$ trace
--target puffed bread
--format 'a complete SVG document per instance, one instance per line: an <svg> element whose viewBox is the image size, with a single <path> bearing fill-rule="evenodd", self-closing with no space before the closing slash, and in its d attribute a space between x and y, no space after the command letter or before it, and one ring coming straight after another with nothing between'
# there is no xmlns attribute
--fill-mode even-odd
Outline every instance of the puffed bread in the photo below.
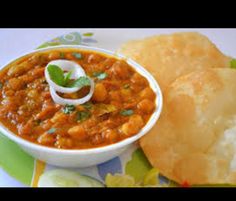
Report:
<svg viewBox="0 0 236 201"><path fill-rule="evenodd" d="M228 68L214 68L193 72L187 75L180 77L167 88L164 94L164 106L162 114L159 120L152 130L140 140L140 144L145 154L153 166L159 169L162 174L179 183L187 182L191 185L196 184L236 184L236 90L236 70Z"/></svg>
<svg viewBox="0 0 236 201"><path fill-rule="evenodd" d="M189 73L195 70L199 70L207 68L218 67L228 67L229 65L230 58L221 53L213 43L206 37L198 33L192 32L183 32L167 35L160 35L154 36L139 40L133 41L128 42L122 45L118 52L123 54L128 57L131 58L145 67L157 80L160 85L161 89L163 90L173 81L178 77Z"/></svg>

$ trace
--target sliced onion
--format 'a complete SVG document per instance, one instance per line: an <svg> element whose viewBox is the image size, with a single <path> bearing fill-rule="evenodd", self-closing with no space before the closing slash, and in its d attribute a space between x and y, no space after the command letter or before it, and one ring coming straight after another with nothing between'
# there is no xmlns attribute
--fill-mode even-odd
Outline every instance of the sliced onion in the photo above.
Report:
<svg viewBox="0 0 236 201"><path fill-rule="evenodd" d="M56 65L60 67L63 71L72 71L71 79L76 79L82 76L86 76L85 72L82 67L78 64L74 62L66 60L55 60L48 63L45 69L45 77L47 81L50 86L51 87L56 91L63 93L73 93L82 88L80 87L70 87L72 88L67 87L63 87L58 85L54 82L51 79L48 72L48 66L51 65Z"/></svg>
<svg viewBox="0 0 236 201"><path fill-rule="evenodd" d="M82 98L78 99L69 99L63 98L58 95L55 90L52 86L49 87L52 98L53 99L55 103L57 103L61 105L67 105L65 104L74 105L79 105L84 103L90 100L93 94L94 90L94 81L90 78L89 77L91 85L90 88L90 90L88 94Z"/></svg>

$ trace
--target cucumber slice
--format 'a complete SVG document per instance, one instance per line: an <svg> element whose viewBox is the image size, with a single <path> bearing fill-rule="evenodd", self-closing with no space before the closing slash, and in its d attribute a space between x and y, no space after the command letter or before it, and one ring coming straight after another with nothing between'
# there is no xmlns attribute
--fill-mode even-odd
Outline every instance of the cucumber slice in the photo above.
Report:
<svg viewBox="0 0 236 201"><path fill-rule="evenodd" d="M106 186L109 187L137 187L136 183L135 185L135 180L132 176L128 175L124 175L120 174L110 175L112 174L108 173L105 179Z"/></svg>
<svg viewBox="0 0 236 201"><path fill-rule="evenodd" d="M104 185L99 181L87 176L81 175L79 173L72 171L61 169L56 169L54 170L48 171L41 175L40 179L39 177L38 187L104 187Z"/></svg>

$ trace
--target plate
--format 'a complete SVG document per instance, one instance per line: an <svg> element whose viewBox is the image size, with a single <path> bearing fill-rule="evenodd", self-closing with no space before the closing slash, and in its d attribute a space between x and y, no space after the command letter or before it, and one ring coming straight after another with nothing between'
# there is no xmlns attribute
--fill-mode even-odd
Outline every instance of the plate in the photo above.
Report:
<svg viewBox="0 0 236 201"><path fill-rule="evenodd" d="M59 167L52 166L33 158L20 149L20 147L5 137L0 132L0 186L19 187L37 187L40 176L46 172L56 169ZM69 44L93 46L99 47L115 51L124 41L136 38L141 38L159 33L166 33L173 32L173 30L137 30L111 30L107 32L104 30L92 30L87 31L84 30L71 32L53 39L44 43L36 48L39 48L64 44ZM103 183L107 174L115 174L115 173L128 175L134 178L136 182L140 182L152 168L144 154L138 145L134 144L124 153L118 157L99 165L87 168L73 169L71 170L90 177ZM156 178L158 182L158 186L172 186L176 184L159 174L158 174ZM218 47L224 52L231 55L236 54L236 52L233 52L231 46L225 46L224 48ZM217 39L218 41L217 45L222 46L222 39L216 38L212 40L215 44ZM214 38L213 33L210 39ZM207 35L209 36L210 31ZM203 30L204 32L208 30Z"/></svg>

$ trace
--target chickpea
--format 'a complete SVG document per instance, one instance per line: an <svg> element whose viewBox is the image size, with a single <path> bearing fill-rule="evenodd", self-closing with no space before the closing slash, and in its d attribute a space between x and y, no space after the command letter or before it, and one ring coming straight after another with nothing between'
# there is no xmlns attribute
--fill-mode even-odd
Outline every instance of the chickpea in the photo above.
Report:
<svg viewBox="0 0 236 201"><path fill-rule="evenodd" d="M40 77L44 75L44 68L42 67L38 68L37 68L32 71L32 76L36 77Z"/></svg>
<svg viewBox="0 0 236 201"><path fill-rule="evenodd" d="M132 115L129 120L129 123L133 124L140 129L141 128L143 127L144 123L142 117L140 115L134 114L136 115Z"/></svg>
<svg viewBox="0 0 236 201"><path fill-rule="evenodd" d="M41 125L44 130L49 130L52 126L53 124L50 119L46 119L48 120L43 121L42 125Z"/></svg>
<svg viewBox="0 0 236 201"><path fill-rule="evenodd" d="M119 101L111 101L110 104L113 105L118 109L122 108L122 103Z"/></svg>
<svg viewBox="0 0 236 201"><path fill-rule="evenodd" d="M129 89L121 89L120 91L122 99L124 100L122 101L129 101L131 96L132 96L131 90Z"/></svg>
<svg viewBox="0 0 236 201"><path fill-rule="evenodd" d="M102 136L100 135L102 134L96 134L91 138L91 142L96 145L99 144L101 144L104 140Z"/></svg>
<svg viewBox="0 0 236 201"><path fill-rule="evenodd" d="M46 92L42 92L41 96L46 99L48 99L52 96L51 95L49 91L44 91Z"/></svg>
<svg viewBox="0 0 236 201"><path fill-rule="evenodd" d="M13 78L9 80L8 84L11 89L16 90L20 90L24 85L24 81L23 83L20 79L16 78Z"/></svg>
<svg viewBox="0 0 236 201"><path fill-rule="evenodd" d="M143 99L148 99L153 100L155 96L154 92L151 90L152 89L148 87L144 89L140 92L140 97Z"/></svg>
<svg viewBox="0 0 236 201"><path fill-rule="evenodd" d="M143 90L143 86L141 85L134 84L132 83L130 87L130 88L133 92L139 94L137 93L141 93L139 92Z"/></svg>
<svg viewBox="0 0 236 201"><path fill-rule="evenodd" d="M89 129L96 126L98 123L98 122L97 118L96 118L92 116L92 117L83 123L84 128ZM89 132L88 134L90 134Z"/></svg>
<svg viewBox="0 0 236 201"><path fill-rule="evenodd" d="M65 58L69 60L74 60L75 59L73 55L69 52L65 54Z"/></svg>
<svg viewBox="0 0 236 201"><path fill-rule="evenodd" d="M103 57L97 54L90 54L88 58L88 63L91 63L89 64L93 63L97 63L102 61Z"/></svg>
<svg viewBox="0 0 236 201"><path fill-rule="evenodd" d="M33 99L37 99L37 98L39 95L37 91L38 90L32 89L31 91L30 89L27 95L28 97Z"/></svg>
<svg viewBox="0 0 236 201"><path fill-rule="evenodd" d="M56 141L55 146L59 148L71 148L73 146L73 142L72 139L64 137L62 137L59 135L57 135L57 137Z"/></svg>
<svg viewBox="0 0 236 201"><path fill-rule="evenodd" d="M117 61L113 58L108 58L103 61L103 66L106 68L104 69L108 69L112 67L112 65Z"/></svg>
<svg viewBox="0 0 236 201"><path fill-rule="evenodd" d="M139 115L132 115L127 123L124 123L121 128L121 132L126 135L129 136L133 135L139 132L139 131L142 127L144 124L142 117Z"/></svg>
<svg viewBox="0 0 236 201"><path fill-rule="evenodd" d="M102 136L110 142L115 142L116 141L118 137L118 134L115 130L111 129L107 129L109 130L105 130L102 134Z"/></svg>
<svg viewBox="0 0 236 201"><path fill-rule="evenodd" d="M129 74L130 74L125 61L118 61L114 63L111 68L112 73L113 73L121 79L125 79L129 78Z"/></svg>
<svg viewBox="0 0 236 201"><path fill-rule="evenodd" d="M93 96L92 98L94 98L92 99L98 102L100 102L104 101L107 97L108 94L106 89L104 85L101 83L97 83L99 84L96 84Z"/></svg>
<svg viewBox="0 0 236 201"><path fill-rule="evenodd" d="M36 118L43 120L44 120L52 116L57 110L58 109L54 106L48 106L44 108L43 109L43 110L39 112L36 116Z"/></svg>
<svg viewBox="0 0 236 201"><path fill-rule="evenodd" d="M10 76L17 75L15 74L20 74L24 73L25 69L24 71L25 67L25 66L21 64L17 65L15 65L10 68L9 69L7 74Z"/></svg>
<svg viewBox="0 0 236 201"><path fill-rule="evenodd" d="M46 64L48 61L48 55L43 53L40 53L33 55L30 59L29 61L31 65L32 63L34 66L37 65Z"/></svg>
<svg viewBox="0 0 236 201"><path fill-rule="evenodd" d="M143 99L145 100L140 101L137 106L138 110L139 109L144 113L148 114L152 112L154 110L155 106L153 102L148 99Z"/></svg>
<svg viewBox="0 0 236 201"><path fill-rule="evenodd" d="M121 96L119 91L110 91L109 95L110 99L111 100L120 102L119 101L121 100Z"/></svg>
<svg viewBox="0 0 236 201"><path fill-rule="evenodd" d="M8 96L12 96L16 93L12 90L7 90L6 92L5 90L5 95Z"/></svg>
<svg viewBox="0 0 236 201"><path fill-rule="evenodd" d="M20 125L18 129L19 134L22 135L30 135L32 132L32 124L33 126L32 121L28 121L27 123L23 125L23 124Z"/></svg>
<svg viewBox="0 0 236 201"><path fill-rule="evenodd" d="M49 60L55 60L60 58L60 53L58 52L51 52L48 56Z"/></svg>
<svg viewBox="0 0 236 201"><path fill-rule="evenodd" d="M39 62L41 58L41 54L34 54L29 60L29 62L33 64L34 65L35 65Z"/></svg>
<svg viewBox="0 0 236 201"><path fill-rule="evenodd" d="M52 145L53 144L55 140L53 135L52 134L44 133L38 137L38 142L41 144L48 145Z"/></svg>
<svg viewBox="0 0 236 201"><path fill-rule="evenodd" d="M139 74L137 73L135 73L131 78L131 82L135 84L142 85L143 86L147 85L147 80Z"/></svg>
<svg viewBox="0 0 236 201"><path fill-rule="evenodd" d="M78 140L84 140L87 136L86 131L82 125L78 125L76 126L75 126L71 128L68 130L68 134L72 137Z"/></svg>
<svg viewBox="0 0 236 201"><path fill-rule="evenodd" d="M10 67L7 73L10 76L14 76L18 75L18 76L32 69L33 65L27 61L23 61L25 62L22 62L18 64L16 64Z"/></svg>
<svg viewBox="0 0 236 201"><path fill-rule="evenodd" d="M134 134L138 131L136 127L134 127L128 122L126 123L124 123L121 128L121 132L126 135L129 136Z"/></svg>
<svg viewBox="0 0 236 201"><path fill-rule="evenodd" d="M22 82L27 83L31 82L35 79L34 78L33 76L24 75L23 74L20 78Z"/></svg>
<svg viewBox="0 0 236 201"><path fill-rule="evenodd" d="M51 122L54 123L65 123L67 120L67 115L61 112L57 112L57 114L56 112L52 118L51 117Z"/></svg>

